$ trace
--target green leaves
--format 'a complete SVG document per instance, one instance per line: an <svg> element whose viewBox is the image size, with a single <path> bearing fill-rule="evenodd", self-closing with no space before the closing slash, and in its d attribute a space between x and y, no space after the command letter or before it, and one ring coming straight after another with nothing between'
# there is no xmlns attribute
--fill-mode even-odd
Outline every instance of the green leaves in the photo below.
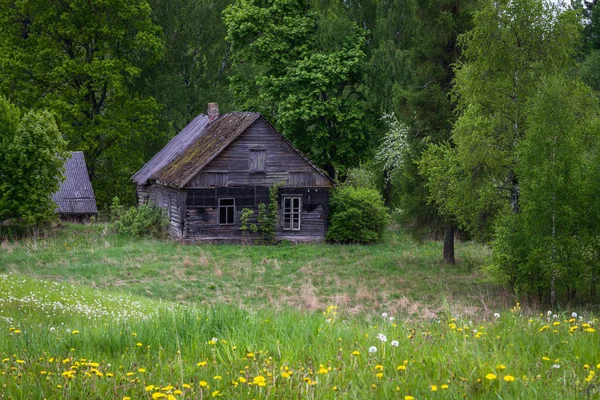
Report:
<svg viewBox="0 0 600 400"><path fill-rule="evenodd" d="M13 225L32 226L53 218L56 206L51 197L59 188L64 160L67 155L65 151L66 143L61 136L53 117L48 111L30 111L20 119L18 109L10 104L4 97L0 97L0 144L0 213L0 222L11 218Z"/></svg>
<svg viewBox="0 0 600 400"><path fill-rule="evenodd" d="M232 45L234 66L234 74L230 82L237 101L243 108L250 108L272 116L277 127L297 146L331 174L356 164L368 154L372 129L360 85L362 64L364 60L365 31L354 25L339 49L324 52L317 47L317 20L306 2L279 0L271 1L245 0L228 7L223 16L228 28L227 38Z"/></svg>

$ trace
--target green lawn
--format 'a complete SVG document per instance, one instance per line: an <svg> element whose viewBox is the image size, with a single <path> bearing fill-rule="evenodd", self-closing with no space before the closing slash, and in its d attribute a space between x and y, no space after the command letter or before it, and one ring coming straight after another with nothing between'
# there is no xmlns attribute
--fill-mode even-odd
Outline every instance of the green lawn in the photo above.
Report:
<svg viewBox="0 0 600 400"><path fill-rule="evenodd" d="M390 231L383 243L371 246L321 244L262 246L216 245L182 245L169 240L135 239L113 234L104 224L92 225L68 225L43 239L29 239L22 242L2 242L0 253L0 273L10 272L33 277L119 291L152 298L189 304L232 304L255 310L266 308L291 308L307 311L322 310L331 305L338 305L353 314L390 312L394 314L432 318L449 308L454 312L474 315L491 308L510 307L512 300L503 289L491 284L474 266L485 263L490 253L485 247L468 243L457 243L457 256L459 263L455 266L444 266L441 262L441 242L417 244L398 231Z"/></svg>

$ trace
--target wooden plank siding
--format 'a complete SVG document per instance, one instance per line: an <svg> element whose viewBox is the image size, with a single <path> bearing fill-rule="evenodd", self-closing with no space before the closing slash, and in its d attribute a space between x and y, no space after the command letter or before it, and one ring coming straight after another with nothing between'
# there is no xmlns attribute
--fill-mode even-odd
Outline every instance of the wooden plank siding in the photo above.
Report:
<svg viewBox="0 0 600 400"><path fill-rule="evenodd" d="M184 190L178 190L173 188L169 188L162 185L152 184L148 189L148 200L162 208L166 213L169 219L169 228L168 226L169 235L175 238L183 239L183 234L185 207L186 194Z"/></svg>
<svg viewBox="0 0 600 400"><path fill-rule="evenodd" d="M185 213L185 221L183 239L190 242L206 240L213 241L239 241L243 240L240 219L243 208L251 208L257 215L259 203L268 204L269 198L269 187L248 187L239 188L188 189ZM313 241L324 241L327 224L327 220L329 189L325 188L282 188L278 199L279 209L275 240L288 240L296 242ZM302 197L301 224L301 230L283 230L283 223L281 201L282 196ZM235 198L235 223L231 225L219 225L218 198ZM249 234L249 239L257 239L258 235Z"/></svg>
<svg viewBox="0 0 600 400"><path fill-rule="evenodd" d="M332 187L331 182L318 172L283 139L275 130L262 119L258 119L241 135L213 160L199 173L191 179L187 186L189 188L204 188L216 186L270 186L279 182L285 182L286 186L303 187ZM264 163L264 172L249 172L256 167L252 163L252 153L259 153L255 157L255 163Z"/></svg>

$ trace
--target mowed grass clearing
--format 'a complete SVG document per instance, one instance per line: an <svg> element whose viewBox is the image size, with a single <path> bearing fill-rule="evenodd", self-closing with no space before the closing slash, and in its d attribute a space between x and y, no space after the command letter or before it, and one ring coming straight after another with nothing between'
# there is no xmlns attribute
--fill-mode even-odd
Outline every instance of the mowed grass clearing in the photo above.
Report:
<svg viewBox="0 0 600 400"><path fill-rule="evenodd" d="M67 225L48 234L45 238L29 239L17 242L4 240L0 245L0 273L11 273L44 279L124 292L146 297L181 303L201 305L230 304L254 310L266 308L284 309L291 308L306 311L323 310L330 305L342 307L350 314L377 314L384 312L427 319L434 318L443 310L472 315L512 306L513 301L502 288L490 282L476 267L487 262L489 251L486 247L469 243L457 243L457 266L444 266L441 261L442 248L439 242L416 243L398 230L388 232L383 243L370 246L323 244L260 246L218 245L183 245L169 240L139 239L116 235L104 224L89 225Z"/></svg>

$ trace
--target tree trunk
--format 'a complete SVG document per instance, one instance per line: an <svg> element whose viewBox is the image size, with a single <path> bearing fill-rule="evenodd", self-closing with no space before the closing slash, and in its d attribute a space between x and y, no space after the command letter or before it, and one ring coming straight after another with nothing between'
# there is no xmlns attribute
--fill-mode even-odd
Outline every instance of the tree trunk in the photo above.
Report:
<svg viewBox="0 0 600 400"><path fill-rule="evenodd" d="M444 239L443 260L444 264L455 264L454 247L454 236L455 230L453 225L449 224L444 224Z"/></svg>

